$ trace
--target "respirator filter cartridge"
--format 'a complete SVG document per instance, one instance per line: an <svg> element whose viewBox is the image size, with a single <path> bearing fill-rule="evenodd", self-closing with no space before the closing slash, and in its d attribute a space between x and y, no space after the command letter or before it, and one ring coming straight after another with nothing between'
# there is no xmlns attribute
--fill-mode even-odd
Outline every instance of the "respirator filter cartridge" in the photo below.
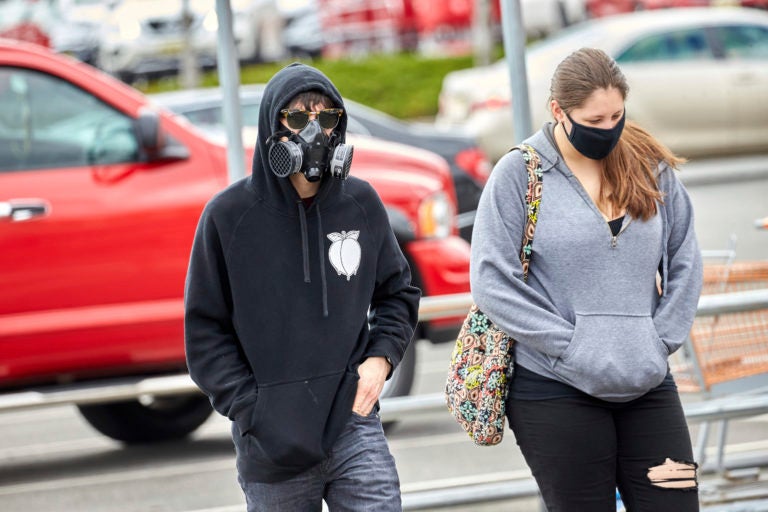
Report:
<svg viewBox="0 0 768 512"><path fill-rule="evenodd" d="M336 178L343 180L347 179L349 174L353 155L353 145L340 144L335 149L332 156L329 167L331 175Z"/></svg>
<svg viewBox="0 0 768 512"><path fill-rule="evenodd" d="M269 150L268 157L271 168L274 174L282 178L299 172L301 168L303 160L302 150L298 145L290 141L282 141L272 145Z"/></svg>

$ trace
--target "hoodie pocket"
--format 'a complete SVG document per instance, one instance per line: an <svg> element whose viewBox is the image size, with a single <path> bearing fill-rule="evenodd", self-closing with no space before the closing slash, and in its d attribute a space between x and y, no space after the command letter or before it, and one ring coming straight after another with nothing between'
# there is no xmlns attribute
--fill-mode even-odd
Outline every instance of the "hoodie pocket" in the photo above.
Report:
<svg viewBox="0 0 768 512"><path fill-rule="evenodd" d="M575 387L595 397L610 400L629 400L639 396L661 383L666 375L668 351L656 331L650 315L633 315L594 313L577 313L574 334L567 348L555 363L553 371Z"/></svg>
<svg viewBox="0 0 768 512"><path fill-rule="evenodd" d="M249 429L249 455L280 468L306 469L323 460L340 431L337 425L346 421L348 414L342 419L333 418L338 414L340 402L348 402L350 411L358 376L349 371L340 373L285 383L260 386L258 402L253 410L252 425Z"/></svg>

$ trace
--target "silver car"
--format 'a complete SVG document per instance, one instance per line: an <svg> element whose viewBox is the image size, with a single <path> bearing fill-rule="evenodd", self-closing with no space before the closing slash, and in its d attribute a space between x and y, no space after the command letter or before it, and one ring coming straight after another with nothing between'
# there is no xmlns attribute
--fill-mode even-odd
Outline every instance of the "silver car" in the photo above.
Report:
<svg viewBox="0 0 768 512"><path fill-rule="evenodd" d="M673 150L686 157L692 157L768 151L768 12L745 8L710 7L646 11L593 20L576 25L529 47L526 56L530 105L534 131L551 118L547 105L551 77L557 64L571 52L581 47L602 48L616 59L628 79L630 91L627 103L627 116L649 130ZM464 124L492 160L497 160L513 143L513 123L509 74L506 62L502 60L490 66L452 72L444 78L436 121L438 125Z"/></svg>
<svg viewBox="0 0 768 512"><path fill-rule="evenodd" d="M198 67L212 67L216 65L218 40L218 23L215 0L189 0L189 20L183 19L182 0L121 0L106 19L100 32L99 66L106 71L126 81L145 75L161 75L178 71L186 44L185 23L189 23L189 39ZM281 24L274 0L230 0L232 10L233 30L239 59L243 61L272 61L282 58L285 54L281 39Z"/></svg>

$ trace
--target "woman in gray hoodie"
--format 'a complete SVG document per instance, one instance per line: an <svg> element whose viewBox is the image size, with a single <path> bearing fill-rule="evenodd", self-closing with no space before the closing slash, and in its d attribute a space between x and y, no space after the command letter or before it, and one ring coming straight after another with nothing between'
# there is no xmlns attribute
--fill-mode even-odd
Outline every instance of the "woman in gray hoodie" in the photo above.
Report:
<svg viewBox="0 0 768 512"><path fill-rule="evenodd" d="M649 134L626 119L625 102L629 88L616 62L600 50L584 48L568 56L558 67L552 79L549 107L556 123L549 123L524 142L535 148L541 160L543 190L526 283L518 258L526 217L527 172L520 151L510 152L497 163L480 201L472 242L471 289L475 303L492 321L516 340L514 373L506 406L510 426L541 490L548 511L615 511L615 490L617 486L629 511L698 511L697 482L690 437L676 387L668 365L668 356L681 347L693 323L702 281L702 262L694 231L693 209L688 194L672 169L683 162Z"/></svg>

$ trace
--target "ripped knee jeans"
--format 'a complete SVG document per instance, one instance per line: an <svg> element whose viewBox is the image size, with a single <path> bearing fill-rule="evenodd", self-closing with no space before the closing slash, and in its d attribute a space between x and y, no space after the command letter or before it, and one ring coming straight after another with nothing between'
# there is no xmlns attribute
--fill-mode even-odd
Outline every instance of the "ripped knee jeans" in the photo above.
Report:
<svg viewBox="0 0 768 512"><path fill-rule="evenodd" d="M545 400L509 400L507 414L517 442L536 480L549 512L612 512L616 510L615 491L618 487L627 512L692 512L699 511L697 473L689 432L677 391L673 389L656 389L635 400L624 403L605 402L586 395Z"/></svg>

